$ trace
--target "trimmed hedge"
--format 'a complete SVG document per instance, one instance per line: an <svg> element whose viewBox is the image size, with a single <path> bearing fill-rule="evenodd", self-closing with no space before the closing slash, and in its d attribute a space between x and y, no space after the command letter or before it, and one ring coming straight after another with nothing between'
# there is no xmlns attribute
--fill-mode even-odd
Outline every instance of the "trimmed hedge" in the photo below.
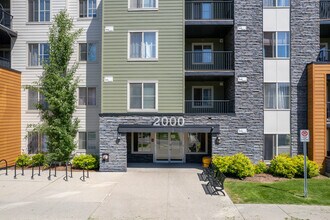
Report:
<svg viewBox="0 0 330 220"><path fill-rule="evenodd" d="M255 170L255 174L267 173L268 171L268 167L265 162L261 161L258 161L260 162L254 165Z"/></svg>
<svg viewBox="0 0 330 220"><path fill-rule="evenodd" d="M74 156L72 163L72 164L74 168L83 169L89 169L87 170L97 169L99 165L98 157L94 155L88 154L80 154L82 155L78 155Z"/></svg>
<svg viewBox="0 0 330 220"><path fill-rule="evenodd" d="M15 161L16 165L19 167L23 167L31 165L32 159L31 161L31 156L27 154L23 154L19 156L18 156Z"/></svg>

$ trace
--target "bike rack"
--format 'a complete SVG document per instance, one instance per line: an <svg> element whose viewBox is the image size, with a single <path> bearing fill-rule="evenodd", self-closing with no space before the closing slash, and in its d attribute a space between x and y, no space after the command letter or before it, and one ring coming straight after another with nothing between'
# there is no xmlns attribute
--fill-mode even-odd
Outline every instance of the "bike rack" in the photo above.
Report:
<svg viewBox="0 0 330 220"><path fill-rule="evenodd" d="M17 163L15 163L14 168L14 179L17 179ZM21 175L24 176L24 166L21 167L22 171Z"/></svg>
<svg viewBox="0 0 330 220"><path fill-rule="evenodd" d="M1 161L0 159L0 163L3 162L5 162L6 166L5 165L6 171L6 175L8 175L8 165L7 160L3 159Z"/></svg>
<svg viewBox="0 0 330 220"><path fill-rule="evenodd" d="M68 162L66 162L66 174L64 178L65 181L68 181L68 166L70 166L70 178L73 178L72 169L72 163Z"/></svg>
<svg viewBox="0 0 330 220"><path fill-rule="evenodd" d="M55 166L54 165L55 174L54 172L54 177L58 177L56 175L56 171L57 163L59 162L51 162L50 165L49 169L49 173L48 180L51 180L51 173L53 163Z"/></svg>
<svg viewBox="0 0 330 220"><path fill-rule="evenodd" d="M34 179L35 174L34 173L34 167L35 167L33 163L32 168L32 172L31 179ZM42 176L41 175L40 171L41 173L41 167L42 166L38 165L38 176Z"/></svg>
<svg viewBox="0 0 330 220"><path fill-rule="evenodd" d="M89 178L89 171L90 170L86 169L87 173L87 176L85 176L85 168L87 165L87 163L83 164L85 165L83 169L83 175L81 179L81 180L85 182L85 177L88 178Z"/></svg>

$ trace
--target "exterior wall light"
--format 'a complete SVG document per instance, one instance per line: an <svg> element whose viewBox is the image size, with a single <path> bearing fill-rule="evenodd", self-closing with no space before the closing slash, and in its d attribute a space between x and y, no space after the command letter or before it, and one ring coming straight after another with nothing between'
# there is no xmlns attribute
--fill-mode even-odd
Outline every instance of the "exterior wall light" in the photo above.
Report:
<svg viewBox="0 0 330 220"><path fill-rule="evenodd" d="M109 154L107 153L102 153L102 162L109 162Z"/></svg>
<svg viewBox="0 0 330 220"><path fill-rule="evenodd" d="M217 136L215 140L215 142L217 145L221 143L221 139L220 136Z"/></svg>

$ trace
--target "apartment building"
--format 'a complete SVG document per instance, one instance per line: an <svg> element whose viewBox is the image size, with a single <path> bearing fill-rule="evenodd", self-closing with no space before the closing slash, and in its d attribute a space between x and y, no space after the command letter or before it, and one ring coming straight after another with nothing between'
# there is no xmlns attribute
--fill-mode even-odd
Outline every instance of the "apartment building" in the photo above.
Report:
<svg viewBox="0 0 330 220"><path fill-rule="evenodd" d="M75 51L72 58L72 62L79 62L79 67L75 75L79 78L79 88L77 91L77 108L75 115L80 121L77 137L78 148L76 153L98 153L98 132L99 122L98 115L100 112L101 101L100 97L101 91L100 83L101 71L101 53L102 5L100 0L23 0L0 0L0 10L4 10L5 14L0 15L11 15L11 29L5 33L1 32L0 39L0 55L2 63L12 68L21 72L21 130L20 144L22 152L33 154L46 149L46 137L40 134L32 132L28 125L33 124L37 124L40 120L39 113L36 109L35 103L43 102L43 96L34 91L28 90L23 87L31 85L39 79L43 71L42 66L42 62L47 59L49 55L48 33L54 17L60 10L67 10L74 23L75 29L82 28L83 31L75 46ZM5 20L7 25L9 19Z"/></svg>
<svg viewBox="0 0 330 220"><path fill-rule="evenodd" d="M207 1L159 0L129 0L127 1L104 1L102 44L103 51L102 62L102 104L100 118L100 169L104 171L126 171L127 162L200 162L202 156L214 154L226 155L242 152L256 162L260 160L269 160L279 153L296 154L302 150L298 138L299 129L307 128L307 75L305 70L306 64L316 60L320 47L319 1L277 0Z"/></svg>

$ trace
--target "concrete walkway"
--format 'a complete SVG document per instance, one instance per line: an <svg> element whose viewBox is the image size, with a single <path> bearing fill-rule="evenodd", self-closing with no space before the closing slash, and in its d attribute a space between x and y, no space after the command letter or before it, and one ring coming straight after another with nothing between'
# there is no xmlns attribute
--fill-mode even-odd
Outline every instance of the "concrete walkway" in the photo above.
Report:
<svg viewBox="0 0 330 220"><path fill-rule="evenodd" d="M152 168L134 167L129 168L127 173L104 173L94 172L90 174L90 178L83 183L80 179L82 172L74 173L74 177L67 182L63 180L64 172L59 172L56 178L52 177L51 181L47 180L48 174L46 170L40 177L36 175L34 180L30 179L31 171L26 171L25 177L18 175L17 179L13 180L13 171L10 171L9 176L4 176L4 170L0 171L0 219L49 219L170 219L300 219L330 219L330 207L314 206L254 205L234 205L228 196L218 195L208 195L205 191L205 182L200 180L198 174L202 171L194 166L180 165L175 168L164 165Z"/></svg>

